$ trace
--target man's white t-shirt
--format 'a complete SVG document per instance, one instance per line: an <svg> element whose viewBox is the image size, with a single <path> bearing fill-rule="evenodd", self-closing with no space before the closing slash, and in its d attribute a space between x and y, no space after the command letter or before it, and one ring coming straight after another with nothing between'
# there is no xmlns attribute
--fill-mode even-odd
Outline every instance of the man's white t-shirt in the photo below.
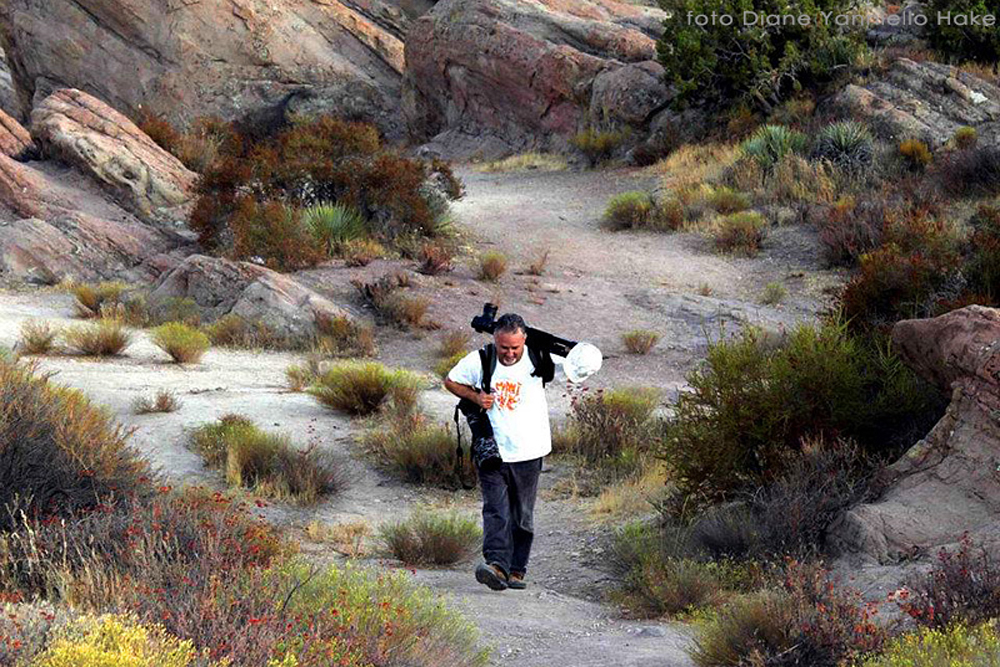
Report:
<svg viewBox="0 0 1000 667"><path fill-rule="evenodd" d="M541 377L531 377L534 367L525 349L520 360L511 366L505 366L498 360L491 381L491 389L495 398L492 408L487 411L502 460L508 463L527 461L548 455L551 451L551 436L548 409ZM473 351L460 360L448 375L449 379L458 383L479 388L482 381L482 365L478 351Z"/></svg>

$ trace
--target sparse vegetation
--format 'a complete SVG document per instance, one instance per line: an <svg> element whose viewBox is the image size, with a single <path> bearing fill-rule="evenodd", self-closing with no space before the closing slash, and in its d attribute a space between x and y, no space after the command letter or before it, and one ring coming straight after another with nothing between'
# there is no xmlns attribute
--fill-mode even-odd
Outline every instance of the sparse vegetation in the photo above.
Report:
<svg viewBox="0 0 1000 667"><path fill-rule="evenodd" d="M978 134L974 127L964 126L957 129L953 136L953 142L958 149L963 150L974 148L978 140Z"/></svg>
<svg viewBox="0 0 1000 667"><path fill-rule="evenodd" d="M42 355L49 354L52 350L56 340L60 333L58 328L52 326L46 322L40 322L29 320L22 325L18 348L21 353L27 355Z"/></svg>
<svg viewBox="0 0 1000 667"><path fill-rule="evenodd" d="M306 534L310 539L330 544L339 552L351 558L356 558L366 555L368 551L366 541L372 532L371 526L366 521L358 521L328 525L313 521L306 528Z"/></svg>
<svg viewBox="0 0 1000 667"><path fill-rule="evenodd" d="M779 282L771 282L766 285L761 297L762 304L771 305L776 305L782 303L788 295L787 289Z"/></svg>
<svg viewBox="0 0 1000 667"><path fill-rule="evenodd" d="M122 298L128 287L124 282L103 282L98 284L82 283L74 283L69 285L69 291L75 296L78 315L84 318L93 318L100 317L102 313L122 302Z"/></svg>
<svg viewBox="0 0 1000 667"><path fill-rule="evenodd" d="M1000 667L1000 630L995 621L972 627L959 624L940 629L921 628L917 631L906 633L888 642L881 654L867 658L861 667L942 667L946 666L979 667Z"/></svg>
<svg viewBox="0 0 1000 667"><path fill-rule="evenodd" d="M131 343L131 336L122 324L115 320L104 319L92 324L77 325L62 331L63 344L73 353L88 356L120 356Z"/></svg>
<svg viewBox="0 0 1000 667"><path fill-rule="evenodd" d="M418 258L420 262L420 272L427 275L438 275L452 270L452 264L453 256L451 251L448 247L441 243L425 242L421 247Z"/></svg>
<svg viewBox="0 0 1000 667"><path fill-rule="evenodd" d="M899 153L909 168L914 171L922 171L932 162L932 156L930 150L925 142L915 139L907 139L899 144Z"/></svg>
<svg viewBox="0 0 1000 667"><path fill-rule="evenodd" d="M345 315L332 316L334 317L316 316L317 337L313 345L313 352L325 357L372 357L377 354L378 348L375 339L375 334L372 326L357 321Z"/></svg>
<svg viewBox="0 0 1000 667"><path fill-rule="evenodd" d="M827 160L840 169L853 174L859 174L873 165L875 154L875 145L873 137L866 126L855 121L844 121L826 126L820 131L813 149L813 157Z"/></svg>
<svg viewBox="0 0 1000 667"><path fill-rule="evenodd" d="M584 154L588 161L590 166L594 167L608 160L625 140L626 136L625 131L615 130L604 130L591 127L583 130L570 137L569 143Z"/></svg>
<svg viewBox="0 0 1000 667"><path fill-rule="evenodd" d="M480 280L491 282L497 282L507 272L507 259L505 255L499 252L493 251L482 254L479 261L477 278Z"/></svg>
<svg viewBox="0 0 1000 667"><path fill-rule="evenodd" d="M531 152L507 157L477 166L478 171L490 173L533 170L542 171L561 171L569 168L566 159L558 154Z"/></svg>
<svg viewBox="0 0 1000 667"><path fill-rule="evenodd" d="M767 222L761 214L751 211L746 211L721 217L717 219L712 228L711 233L716 249L722 252L730 253L741 256L752 257L757 255L766 235Z"/></svg>
<svg viewBox="0 0 1000 667"><path fill-rule="evenodd" d="M648 192L640 191L632 191L616 195L609 201L604 214L603 222L607 228L614 231L635 228L645 227L649 222L655 209L655 204Z"/></svg>
<svg viewBox="0 0 1000 667"><path fill-rule="evenodd" d="M412 403L416 402L416 391L419 384L418 378L410 372L401 370L391 371L377 362L345 361L331 365L327 371L317 378L316 383L307 390L323 405L355 415L369 415L378 410L388 398Z"/></svg>
<svg viewBox="0 0 1000 667"><path fill-rule="evenodd" d="M648 354L660 339L660 334L654 331L646 330L633 330L622 334L622 341L627 351L633 354L643 355Z"/></svg>
<svg viewBox="0 0 1000 667"><path fill-rule="evenodd" d="M787 157L804 152L808 144L808 140L804 134L796 130L780 125L764 125L739 145L743 157L753 161L766 172L770 172L778 164Z"/></svg>
<svg viewBox="0 0 1000 667"><path fill-rule="evenodd" d="M197 363L209 348L211 344L208 336L200 330L179 322L171 322L159 326L152 330L151 335L152 342L171 357L176 364Z"/></svg>
<svg viewBox="0 0 1000 667"><path fill-rule="evenodd" d="M454 511L447 513L434 512L427 509L419 509L403 520L384 524L379 531L380 540L391 555L407 564L447 565L468 559L474 554L481 539L482 533L477 521L461 515Z"/></svg>
<svg viewBox="0 0 1000 667"><path fill-rule="evenodd" d="M133 413L138 415L154 413L169 413L174 412L181 408L181 404L174 393L168 390L160 389L152 397L144 395L136 397L132 404Z"/></svg>
<svg viewBox="0 0 1000 667"><path fill-rule="evenodd" d="M528 266L527 273L534 276L539 276L543 275L550 256L550 250L546 248L538 251L533 259Z"/></svg>
<svg viewBox="0 0 1000 667"><path fill-rule="evenodd" d="M280 348L288 345L288 341L283 341L269 328L261 321L249 321L237 315L229 313L225 315L203 329L212 344L222 347L245 348L249 349Z"/></svg>

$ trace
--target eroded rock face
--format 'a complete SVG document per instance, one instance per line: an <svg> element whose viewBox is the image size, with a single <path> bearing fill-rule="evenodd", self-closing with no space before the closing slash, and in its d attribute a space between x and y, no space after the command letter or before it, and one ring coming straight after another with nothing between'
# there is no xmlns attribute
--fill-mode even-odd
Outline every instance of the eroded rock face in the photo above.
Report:
<svg viewBox="0 0 1000 667"><path fill-rule="evenodd" d="M23 98L38 102L58 88L71 87L89 91L123 113L134 114L141 105L181 126L198 116L215 114L229 119L286 102L304 101L344 116L362 116L377 123L390 138L403 135L398 109L400 80L403 67L403 47L398 35L378 24L378 16L393 15L403 22L408 20L399 3L376 0L227 0L219 3L182 0L11 0L0 5L0 24L13 78Z"/></svg>
<svg viewBox="0 0 1000 667"><path fill-rule="evenodd" d="M1000 87L969 73L948 65L925 61L920 63L901 57L891 67L886 76L862 87L854 84L846 85L827 105L826 109L837 114L866 122L884 139L895 141L911 138L923 139L930 147L939 146L949 140L960 126L975 127L981 138L993 144L1000 136Z"/></svg>
<svg viewBox="0 0 1000 667"><path fill-rule="evenodd" d="M15 157L23 155L33 147L33 141L29 132L16 120L0 109L0 152L10 157Z"/></svg>
<svg viewBox="0 0 1000 667"><path fill-rule="evenodd" d="M161 279L149 295L152 303L164 303L173 298L190 298L197 304L205 319L214 320L231 313L251 322L262 323L277 336L288 339L310 339L316 332L317 318L347 315L345 311L311 289L297 282L291 277L254 264L200 255L191 255Z"/></svg>
<svg viewBox="0 0 1000 667"><path fill-rule="evenodd" d="M101 184L124 206L144 221L152 223L173 222L187 218L189 205L193 202L197 174L189 170L175 157L160 147L127 118L91 95L75 89L61 89L43 100L32 112L32 134L38 140L47 156L59 158L92 177Z"/></svg>
<svg viewBox="0 0 1000 667"><path fill-rule="evenodd" d="M945 415L932 431L886 471L887 490L877 502L854 508L830 529L831 544L841 551L883 564L955 544L967 530L975 542L995 547L1000 545L1000 360L1000 311L979 306L970 306L933 319L902 321L893 328L893 341L907 362L929 381L952 389L952 401Z"/></svg>
<svg viewBox="0 0 1000 667"><path fill-rule="evenodd" d="M407 67L404 84L404 109L414 140L457 143L461 136L481 135L513 148L564 146L567 137L594 122L641 126L669 101L662 68L656 61L655 43L665 15L657 9L608 0L443 0L415 22L406 39Z"/></svg>

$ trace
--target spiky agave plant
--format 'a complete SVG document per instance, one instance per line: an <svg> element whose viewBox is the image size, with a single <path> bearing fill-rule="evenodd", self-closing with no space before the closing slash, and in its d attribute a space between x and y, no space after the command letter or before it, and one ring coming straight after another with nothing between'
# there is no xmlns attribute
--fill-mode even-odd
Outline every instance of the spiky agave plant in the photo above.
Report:
<svg viewBox="0 0 1000 667"><path fill-rule="evenodd" d="M807 145L807 137L802 133L782 125L766 125L761 127L749 138L740 144L740 150L743 155L756 161L762 168L769 170L786 156L793 153L801 153Z"/></svg>
<svg viewBox="0 0 1000 667"><path fill-rule="evenodd" d="M875 152L874 139L866 126L856 121L845 121L831 124L823 128L818 135L813 151L813 157L826 159L838 167L848 171L856 173L868 167L873 163Z"/></svg>
<svg viewBox="0 0 1000 667"><path fill-rule="evenodd" d="M304 223L316 241L322 245L328 255L334 254L337 248L350 241L362 238L367 234L367 225L362 215L354 208L346 205L335 203L331 204L319 204L303 209L302 218Z"/></svg>

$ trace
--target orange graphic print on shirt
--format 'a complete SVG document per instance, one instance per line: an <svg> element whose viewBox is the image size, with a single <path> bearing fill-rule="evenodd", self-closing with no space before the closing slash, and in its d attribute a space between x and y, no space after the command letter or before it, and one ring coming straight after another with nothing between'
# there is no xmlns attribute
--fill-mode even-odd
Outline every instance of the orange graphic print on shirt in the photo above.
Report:
<svg viewBox="0 0 1000 667"><path fill-rule="evenodd" d="M499 405L500 409L513 410L519 404L521 397L521 383L507 380L500 380L495 383L495 405Z"/></svg>

